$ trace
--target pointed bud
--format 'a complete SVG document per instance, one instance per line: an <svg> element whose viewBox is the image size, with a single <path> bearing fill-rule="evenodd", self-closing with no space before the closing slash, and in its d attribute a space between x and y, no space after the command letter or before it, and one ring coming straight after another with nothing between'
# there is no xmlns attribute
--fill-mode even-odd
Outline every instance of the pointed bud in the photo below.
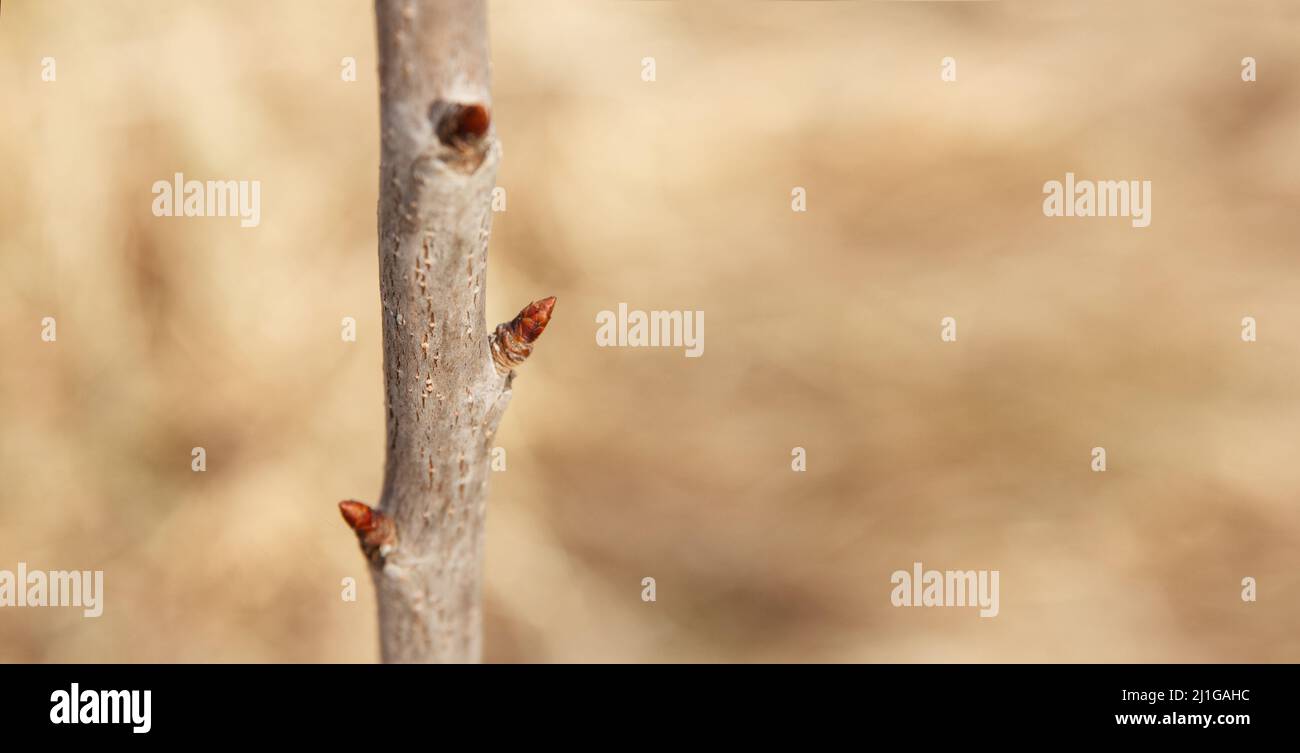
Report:
<svg viewBox="0 0 1300 753"><path fill-rule="evenodd" d="M372 509L366 504L357 501L348 500L339 503L341 513L348 525L356 531L365 531L370 530L372 523Z"/></svg>
<svg viewBox="0 0 1300 753"><path fill-rule="evenodd" d="M532 345L545 329L549 321L557 298L553 296L529 304L510 322L499 325L491 338L491 353L497 371L500 375L505 375L522 363L531 355Z"/></svg>
<svg viewBox="0 0 1300 753"><path fill-rule="evenodd" d="M387 555L396 545L396 530L392 519L380 511L374 509L363 503L351 499L339 503L340 511L344 519L357 535L364 553L369 558L374 559L377 554L381 558Z"/></svg>

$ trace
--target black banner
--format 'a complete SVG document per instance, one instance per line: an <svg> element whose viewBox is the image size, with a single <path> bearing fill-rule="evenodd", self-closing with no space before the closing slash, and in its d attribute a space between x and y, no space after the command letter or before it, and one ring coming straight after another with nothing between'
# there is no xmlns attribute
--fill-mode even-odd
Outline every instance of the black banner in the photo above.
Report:
<svg viewBox="0 0 1300 753"><path fill-rule="evenodd" d="M270 737L304 741L377 741L434 735L430 746L452 743L555 742L560 740L685 739L683 735L874 739L894 732L918 739L1042 740L1039 734L1128 737L1241 739L1261 733L1278 734L1290 727L1295 711L1295 666L1156 665L583 666L159 665L18 665L3 669L0 695L5 733L26 733L44 741L104 739L233 742ZM608 738L622 728L628 737Z"/></svg>

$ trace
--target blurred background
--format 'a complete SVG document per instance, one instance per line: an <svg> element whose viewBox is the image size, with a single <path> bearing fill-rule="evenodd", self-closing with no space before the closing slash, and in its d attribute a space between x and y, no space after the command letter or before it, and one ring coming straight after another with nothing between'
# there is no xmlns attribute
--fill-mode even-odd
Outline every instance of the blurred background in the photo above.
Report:
<svg viewBox="0 0 1300 753"><path fill-rule="evenodd" d="M1300 6L1290 2L590 3L501 1L490 4L495 114L508 207L494 216L488 295L490 326L542 295L558 295L555 319L519 378L499 437L508 470L493 474L487 530L487 661L1300 661L1300 211ZM376 246L378 144L373 13L370 2L4 1L0 20L0 569L104 569L105 612L95 620L74 609L0 609L0 662L366 662L378 657L373 591L354 537L338 516L339 499L377 500L384 441ZM919 560L929 568L1000 570L1000 616L981 620L974 609L900 609L890 605L890 574ZM1070 171L1082 178L1152 180L1152 223L1043 217L1041 185ZM625 302L633 309L704 310L705 357L687 360L678 348L596 348L595 313ZM154 218L151 185L178 172L197 180L261 180L261 226L244 230L236 218ZM1259 342L1241 342L1241 317L1258 319ZM943 316L958 319L958 342L939 341ZM1241 58L1258 59L1258 82L1241 82ZM1258 602L1241 601L1242 577L1258 579ZM1108 449L1108 471L1091 472L1092 447ZM956 58L958 81L940 81L940 59ZM807 213L791 212L792 187L807 189ZM193 446L207 448L207 472L191 472ZM791 448L807 448L807 472L791 471ZM357 319L357 342L340 340L340 319ZM341 81L342 57L357 58L357 82ZM41 342L44 316L57 318L57 343ZM641 601L642 577L657 579L657 602ZM355 603L340 598L346 576L360 584ZM56 58L57 81L41 81L45 56ZM656 81L641 80L643 57L655 57Z"/></svg>

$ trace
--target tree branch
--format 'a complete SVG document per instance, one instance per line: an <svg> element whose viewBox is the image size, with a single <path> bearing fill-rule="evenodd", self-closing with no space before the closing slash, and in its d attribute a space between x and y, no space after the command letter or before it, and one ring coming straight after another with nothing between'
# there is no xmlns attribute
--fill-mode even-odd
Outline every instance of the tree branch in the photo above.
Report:
<svg viewBox="0 0 1300 753"><path fill-rule="evenodd" d="M491 201L500 149L491 126L486 16L483 0L376 0L380 84L381 154L378 224L387 433L385 473L379 511L353 500L339 504L345 519L356 532L370 564L378 599L382 659L387 662L475 662L482 657L481 579L490 443L510 398L513 374L494 353L512 353L506 364L517 365L547 322L555 299L532 304L505 327L512 341L502 344L500 331L487 335L484 304Z"/></svg>

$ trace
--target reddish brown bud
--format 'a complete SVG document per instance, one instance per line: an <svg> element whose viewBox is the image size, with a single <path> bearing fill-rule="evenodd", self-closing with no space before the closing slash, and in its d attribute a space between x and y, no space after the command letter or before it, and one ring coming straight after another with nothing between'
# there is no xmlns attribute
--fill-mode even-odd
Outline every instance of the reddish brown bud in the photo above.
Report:
<svg viewBox="0 0 1300 753"><path fill-rule="evenodd" d="M430 106L427 114L437 139L449 149L439 155L439 159L457 171L468 174L478 169L488 155L490 143L486 138L491 124L490 112L483 103L463 103L435 100Z"/></svg>
<svg viewBox="0 0 1300 753"><path fill-rule="evenodd" d="M465 139L478 139L486 135L490 125L490 115L486 107L480 104L474 103L461 108L459 135Z"/></svg>
<svg viewBox="0 0 1300 753"><path fill-rule="evenodd" d="M357 501L348 500L339 503L341 513L348 525L356 531L363 532L371 529L373 520L372 509L366 504Z"/></svg>
<svg viewBox="0 0 1300 753"><path fill-rule="evenodd" d="M363 503L352 500L339 502L340 511L344 519L357 535L365 555L372 559L385 557L396 544L396 530L392 519L380 511L374 509Z"/></svg>
<svg viewBox="0 0 1300 753"><path fill-rule="evenodd" d="M526 360L532 352L532 345L542 333L548 324L557 298L553 296L529 304L510 322L499 325L491 338L491 353L497 371L504 376Z"/></svg>
<svg viewBox="0 0 1300 753"><path fill-rule="evenodd" d="M435 103L431 116L436 115L436 135L443 144L460 149L468 149L485 136L490 126L490 114L487 108L479 103L460 104L448 103Z"/></svg>

